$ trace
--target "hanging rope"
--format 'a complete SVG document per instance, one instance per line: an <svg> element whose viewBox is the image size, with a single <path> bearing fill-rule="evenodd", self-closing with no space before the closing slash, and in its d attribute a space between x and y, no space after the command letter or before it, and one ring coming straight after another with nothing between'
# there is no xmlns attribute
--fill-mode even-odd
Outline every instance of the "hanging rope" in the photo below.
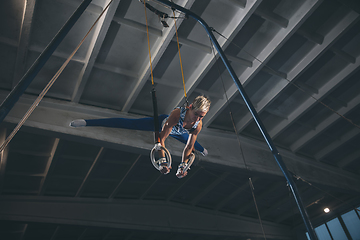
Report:
<svg viewBox="0 0 360 240"><path fill-rule="evenodd" d="M176 22L175 13L173 10L173 14L175 30L177 42L177 44L179 56L180 65L182 77L184 91L184 95L187 106L189 105L188 103L186 89L184 77L183 68L182 60L181 56L179 40L178 35L177 27Z"/></svg>
<svg viewBox="0 0 360 240"><path fill-rule="evenodd" d="M240 139L238 134L237 131L236 125L234 120L228 97L226 91L224 82L219 69L218 65L215 63L220 77L223 89L226 99L229 110L231 120L234 130L239 146L242 157L246 171L248 171L250 176L251 176L250 171L247 165L244 153ZM262 231L264 239L266 240L266 236L263 225L262 221L258 207L254 191L255 190L252 181L251 177L249 177L249 182L250 188L255 206L259 221ZM215 54L215 50L212 42L210 38L209 39L215 61L216 63L217 59Z"/></svg>
<svg viewBox="0 0 360 240"><path fill-rule="evenodd" d="M250 186L253 199L256 209L259 220L263 235L264 239L266 240L266 237L263 225L262 220L260 216L260 214L257 203L254 192L254 188L251 178L249 178L249 182Z"/></svg>
<svg viewBox="0 0 360 240"><path fill-rule="evenodd" d="M0 148L0 152L4 150L8 144L16 134L30 116L35 109L39 104L49 90L55 82L66 67L76 53L95 26L113 1L114 0L110 0L110 1L107 5L93 24L87 33L75 49L67 59L61 67L49 82L40 94L20 121L14 129L1 146Z"/></svg>
<svg viewBox="0 0 360 240"><path fill-rule="evenodd" d="M156 153L162 150L164 154L166 159L164 163L166 162L168 167L171 168L172 160L170 152L163 146L161 145L160 140L160 135L159 122L158 115L157 100L155 87L152 66L151 53L150 42L148 26L147 15L147 10L146 12L147 5L145 1L144 2L144 7L146 23L147 36L148 46L149 57L150 67L150 71L152 86L152 94L153 110L154 128L154 132L155 144L151 151L150 152L150 158L153 165L156 169L160 171L161 169L161 165L163 160L161 158L157 160L156 159Z"/></svg>
<svg viewBox="0 0 360 240"><path fill-rule="evenodd" d="M168 26L164 19L167 18L173 18L174 20L174 24L177 42L178 51L179 55L180 66L184 91L185 102L187 106L189 105L187 97L186 87L185 83L183 67L181 55L179 40L177 28L176 18L180 18L175 16L175 9L172 9L173 15L173 17L171 17L167 14L158 10L150 5L144 1L141 0L139 1L144 3L146 21L146 25L149 53L150 62L151 76L152 85L154 86L153 74L152 70L151 55L150 46L149 35L147 18L146 9L147 8L156 14L160 19L164 27L168 27ZM169 8L168 6L160 4L161 5L166 7Z"/></svg>
<svg viewBox="0 0 360 240"><path fill-rule="evenodd" d="M346 117L335 110L326 104L324 103L319 99L313 96L312 95L311 93L303 89L298 85L292 81L286 78L283 78L286 80L291 84L306 94L317 102L319 103L328 109L354 126L360 129L360 126L352 121L352 120ZM230 43L237 47L250 56L255 59L262 64L263 64L263 61L259 60L259 59L243 49L239 46L231 41L230 42ZM230 40L227 38L223 35L213 28L211 29L220 36L227 40ZM273 72L277 72L275 70L270 67L266 65L263 66Z"/></svg>
<svg viewBox="0 0 360 240"><path fill-rule="evenodd" d="M143 2L144 4L145 17L146 23L147 39L148 44L149 60L150 64L150 68L151 80L153 88L154 88L155 85L154 82L152 67L151 53L150 44L149 34L148 23L147 18L146 3L145 1Z"/></svg>

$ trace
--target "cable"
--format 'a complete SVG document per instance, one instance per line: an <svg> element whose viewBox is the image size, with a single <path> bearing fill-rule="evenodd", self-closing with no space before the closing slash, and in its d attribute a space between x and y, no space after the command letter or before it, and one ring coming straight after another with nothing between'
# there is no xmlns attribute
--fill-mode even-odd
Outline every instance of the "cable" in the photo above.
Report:
<svg viewBox="0 0 360 240"><path fill-rule="evenodd" d="M303 89L295 83L286 78L283 78L300 90L307 94L312 98L322 105L330 110L354 126L360 129L360 126L355 123L350 119L339 113L324 103L320 100L314 97L308 92ZM293 175L296 179L300 179L308 184L330 196L342 202L343 203L347 204L347 203L333 195L317 187L316 187L299 176ZM232 42L229 42L240 49L250 56L255 59L262 64L264 63L256 57L251 54ZM227 40L230 40L213 28L210 28L219 35ZM263 66L265 67L271 71L275 72L275 70L270 67L266 65ZM351 206L352 208L358 212L360 212L360 210Z"/></svg>
<svg viewBox="0 0 360 240"><path fill-rule="evenodd" d="M315 186L311 183L304 179L300 176L293 174L293 175L297 180L301 180L302 181L310 186L311 186L324 193L329 196L330 196L335 199L338 200L343 203L346 204L355 210L359 212L360 212L360 209L359 209L355 207L355 208L349 204L347 203L343 200L331 194L326 191L325 191L320 188Z"/></svg>
<svg viewBox="0 0 360 240"><path fill-rule="evenodd" d="M333 112L347 121L354 126L360 129L360 126L356 124L351 120L347 118L330 107L318 99L314 97L309 93L293 82L285 78L288 82L292 84L300 90L307 94L312 98ZM327 192L317 187L313 186L313 185L302 178L298 176L294 175L293 175L295 178L300 179L310 185L330 196L342 202L343 203L347 204L346 202ZM242 51L243 51L258 61L263 64L263 62L257 58L246 51L242 49ZM228 39L214 29L212 28L213 31L217 33L221 36L227 40L229 40ZM275 70L270 67L266 65L264 67L268 68L271 71L275 72ZM360 210L351 206L351 208L352 208L358 212L360 212ZM239 46L234 43L230 42L233 44L240 49L241 49ZM226 94L227 102L228 100L227 96Z"/></svg>
<svg viewBox="0 0 360 240"><path fill-rule="evenodd" d="M266 240L266 237L263 225L262 220L260 216L260 214L257 203L254 192L254 188L251 178L249 178L249 182L251 190L252 195L255 205L259 220L263 235L265 240Z"/></svg>
<svg viewBox="0 0 360 240"><path fill-rule="evenodd" d="M247 165L244 153L240 139L237 133L238 132L236 126L232 113L231 108L229 104L229 100L226 91L223 79L220 72L218 65L216 62L217 61L214 47L210 38L209 38L212 50L219 75L222 85L226 100L228 104L226 105L228 106L232 124L234 129L235 134L237 139L244 164L246 170L250 173L250 170ZM266 240L266 235L264 230L262 221L258 207L254 191L255 190L252 181L251 177L249 177L249 183L251 192L255 206L259 221L262 231L264 238Z"/></svg>
<svg viewBox="0 0 360 240"><path fill-rule="evenodd" d="M61 67L49 82L40 94L20 121L14 129L1 146L0 148L0 152L3 151L8 144L16 134L30 116L35 109L39 104L48 91L66 67L75 54L81 46L90 33L103 15L113 1L114 0L110 0L110 1L93 24L87 33L75 49L67 59Z"/></svg>

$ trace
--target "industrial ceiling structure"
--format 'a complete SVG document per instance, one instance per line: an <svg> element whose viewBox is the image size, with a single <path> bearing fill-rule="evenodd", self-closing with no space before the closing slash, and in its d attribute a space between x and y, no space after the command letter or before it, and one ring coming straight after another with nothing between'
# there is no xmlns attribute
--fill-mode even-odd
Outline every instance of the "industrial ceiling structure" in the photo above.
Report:
<svg viewBox="0 0 360 240"><path fill-rule="evenodd" d="M211 240L306 239L304 224L287 182L218 53L213 47L203 26L192 18L175 9L176 25L173 18L161 18L147 8L147 19L152 63L150 65L144 3L136 0L113 0L109 6L44 98L1 154L0 175L0 238L19 240L57 240L61 239L94 240L124 239L129 240ZM210 27L250 99L269 135L278 149L288 170L292 175L313 226L360 205L360 8L358 0L175 0L174 2L201 17ZM0 2L0 95L3 102L82 2L78 0L13 0ZM175 175L184 145L171 138L166 141L173 158L173 168L170 174L164 176L152 166L148 155L154 144L153 132L97 127L70 128L69 124L72 120L116 117L137 118L152 116L151 75L152 70L157 94L159 114L167 114L185 102L181 68L183 68L186 91L190 103L199 93L210 97L212 105L203 122L203 129L197 139L210 153L205 157L197 153L195 162L185 179L178 179ZM1 143L7 138L45 87L73 52L111 0L93 0L21 96L0 126ZM162 13L173 16L172 10L155 0L146 2ZM332 210L327 215L322 211L326 205ZM180 65L178 42L182 60Z"/></svg>

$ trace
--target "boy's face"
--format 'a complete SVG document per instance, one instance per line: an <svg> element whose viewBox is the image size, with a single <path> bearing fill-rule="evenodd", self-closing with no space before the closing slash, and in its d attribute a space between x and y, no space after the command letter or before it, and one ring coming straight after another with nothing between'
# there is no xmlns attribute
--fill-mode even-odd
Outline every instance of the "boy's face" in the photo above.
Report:
<svg viewBox="0 0 360 240"><path fill-rule="evenodd" d="M192 121L196 122L202 120L204 118L208 111L194 110L193 109L192 103L189 107L190 107L190 117Z"/></svg>

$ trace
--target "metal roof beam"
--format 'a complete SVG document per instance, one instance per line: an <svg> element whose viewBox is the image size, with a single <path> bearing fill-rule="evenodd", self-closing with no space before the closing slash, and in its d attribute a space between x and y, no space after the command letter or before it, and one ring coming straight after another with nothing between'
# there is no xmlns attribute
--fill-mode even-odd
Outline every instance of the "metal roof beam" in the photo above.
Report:
<svg viewBox="0 0 360 240"><path fill-rule="evenodd" d="M219 45L224 49L230 44L232 40L240 30L245 23L255 10L261 1L254 0L252 1L247 1L245 9L237 9L238 13L234 15L233 19L229 23L226 28L221 34L225 36L229 36L227 40L223 38L219 38ZM204 57L200 63L195 71L191 73L187 80L186 84L186 88L189 95L194 91L201 80L215 63L217 58L214 58L213 54L209 54ZM180 104L184 99L184 93L180 92L172 99L174 99L168 106L165 112L171 112L172 109ZM250 63L245 63L248 65Z"/></svg>
<svg viewBox="0 0 360 240"><path fill-rule="evenodd" d="M15 65L13 80L13 87L17 86L16 85L21 79L25 72L26 62L25 62L30 41L31 29L33 21L34 16L34 12L36 1L37 0L26 0L28 1L24 1L24 12L22 21L18 46Z"/></svg>
<svg viewBox="0 0 360 240"><path fill-rule="evenodd" d="M94 29L94 33L91 40L86 56L85 63L78 77L73 93L71 101L75 102L79 102L82 94L88 81L90 77L91 72L94 66L95 62L110 26L110 24L115 14L117 8L119 4L120 0L114 0L110 5L104 15L97 24ZM107 4L110 2L108 1L105 3Z"/></svg>
<svg viewBox="0 0 360 240"><path fill-rule="evenodd" d="M254 61L252 67L247 69L238 77L242 85L246 85L256 74L257 72L261 70L266 63L271 57L282 45L296 30L302 23L317 7L320 3L320 1L306 1L294 14L292 18L289 19L289 24L287 28L280 29L277 33L259 53L257 56L253 56L259 61ZM216 119L217 115L221 113L223 108L228 104L226 99L215 102L208 113L204 119L204 126L207 127ZM238 131L240 131L249 124L252 119L250 112L239 122L237 123L237 127ZM236 85L234 83L228 88L226 93L229 99L231 99L238 93ZM262 109L256 108L257 112ZM289 82L284 80L280 82ZM291 77L288 74L287 77Z"/></svg>
<svg viewBox="0 0 360 240"><path fill-rule="evenodd" d="M30 117L25 123L24 127L35 128L37 132L44 131L51 136L58 138L61 134L61 139L75 139L108 148L116 149L139 154L148 155L150 150L153 146L153 132L136 131L134 135L134 130L92 127L80 128L72 128L68 126L72 120L84 118L85 119L111 117L137 118L142 116L126 114L110 110L81 105L49 99L44 99ZM310 181L341 188L352 190L358 192L360 184L360 180L358 176L346 171L303 157L298 156L287 150L283 149L281 151L284 158L290 171L296 172ZM204 129L198 137L198 141L202 143L208 150L210 154L201 161L245 169L244 163L239 161L238 148L238 143L234 134L226 133ZM272 155L264 142L254 140L244 137L239 136L245 150L244 156L251 166L254 171L268 173L274 175L282 176L280 169L273 160ZM18 123L23 113L33 102L34 96L24 95L5 120L7 122ZM172 155L181 157L183 149L182 145L173 144L174 139L168 139L172 151ZM60 142L57 152L61 150ZM0 97L6 97L6 94L0 95ZM52 161L56 161L56 155ZM221 157L226 153L226 157Z"/></svg>
<svg viewBox="0 0 360 240"><path fill-rule="evenodd" d="M193 207L187 207L181 204L172 203L160 201L139 201L98 199L83 199L74 201L74 198L42 197L13 197L9 198L2 196L0 199L0 220L7 220L33 222L39 222L62 224L67 224L113 228L127 229L132 230L148 230L166 233L167 232L201 234L224 236L244 236L255 237L263 235L258 220L244 217L237 217L224 213L218 213L215 215L210 211ZM262 223L265 228L269 238L292 239L292 235L291 228L287 226L263 221Z"/></svg>
<svg viewBox="0 0 360 240"><path fill-rule="evenodd" d="M337 121L341 119L338 114L334 113L333 112L330 116L325 119L315 127L315 129L305 134L291 145L290 148L293 152L296 152L308 142L317 136ZM358 96L354 98L347 104L347 106L340 108L337 112L342 115L345 115L356 107L360 102L360 96Z"/></svg>
<svg viewBox="0 0 360 240"><path fill-rule="evenodd" d="M147 80L148 80L152 70L151 64L154 70L156 65L165 51L169 44L172 40L175 33L175 25L172 21L167 29L166 27L161 38L160 36L150 48L152 49L151 57L152 59L152 65L148 60L144 60L144 67L140 71L140 76L134 83L131 91L127 98L127 100L122 108L122 112L128 112L133 104L140 93ZM187 0L184 4L186 8L190 8L195 0ZM177 19L176 25L178 29L181 25L183 19Z"/></svg>
<svg viewBox="0 0 360 240"><path fill-rule="evenodd" d="M348 28L356 19L358 15L354 12L349 12L343 19L339 20L332 30L325 36L323 44L315 46L303 59L299 60L299 62L291 71L287 73L287 80L280 81L269 91L263 97L258 103L256 110L259 112L263 111L277 96L279 94L293 81L294 81L299 74L306 68L322 53L338 38L339 34ZM252 121L252 117L250 113L247 113L237 124L237 128L240 132ZM275 134L273 134L269 131L270 136L274 138Z"/></svg>

